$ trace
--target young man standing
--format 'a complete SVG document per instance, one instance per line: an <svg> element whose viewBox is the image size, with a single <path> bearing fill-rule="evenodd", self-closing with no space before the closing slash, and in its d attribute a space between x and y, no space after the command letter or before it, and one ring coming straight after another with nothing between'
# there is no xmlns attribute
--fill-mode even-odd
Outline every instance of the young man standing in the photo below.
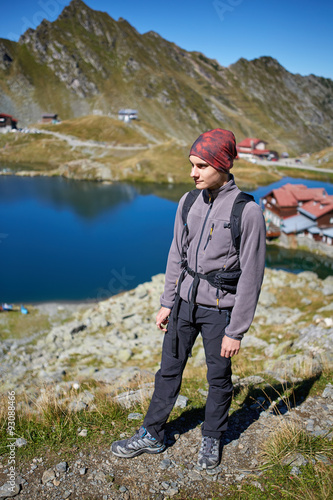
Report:
<svg viewBox="0 0 333 500"><path fill-rule="evenodd" d="M229 172L237 155L235 138L232 132L221 129L214 129L199 136L190 150L191 176L199 192L189 208L186 193L179 202L175 221L174 236L168 257L164 292L161 297L161 308L157 314L156 325L165 333L162 351L161 367L156 374L154 393L142 426L132 438L112 443L111 451L119 457L130 458L145 452L154 454L164 450L164 427L180 391L183 371L197 336L201 332L205 351L209 389L205 410L205 420L202 426L202 442L198 457L198 465L211 470L220 463L220 441L227 427L228 413L232 397L231 358L239 352L242 338L251 325L258 299L263 278L265 262L265 225L261 209L253 200L243 205L240 228L240 247L236 248L230 225L233 205L240 192ZM184 224L184 211L188 213Z"/></svg>

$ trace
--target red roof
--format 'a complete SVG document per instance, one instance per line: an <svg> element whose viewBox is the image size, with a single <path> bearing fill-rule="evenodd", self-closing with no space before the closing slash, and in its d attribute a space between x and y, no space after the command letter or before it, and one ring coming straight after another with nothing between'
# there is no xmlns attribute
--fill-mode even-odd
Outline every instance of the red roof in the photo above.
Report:
<svg viewBox="0 0 333 500"><path fill-rule="evenodd" d="M2 113L0 113L0 118L2 117L11 118L13 122L14 121L17 122L17 121L16 119L12 117L13 116L8 114Z"/></svg>
<svg viewBox="0 0 333 500"><path fill-rule="evenodd" d="M280 207L296 207L301 203L299 202L305 203L311 200L314 201L320 201L332 198L328 196L324 188L308 188L304 185L301 184L295 185L288 183L281 187L272 191L266 195L272 194L275 198L277 202Z"/></svg>
<svg viewBox="0 0 333 500"><path fill-rule="evenodd" d="M267 142L257 138L247 138L237 144L237 147L241 147L252 148L253 146L255 147L258 143L262 142L266 144L267 144Z"/></svg>
<svg viewBox="0 0 333 500"><path fill-rule="evenodd" d="M333 211L333 196L325 196L327 197L321 199L320 201L316 200L312 200L307 202L302 205L302 210L303 210L311 214L317 218L323 215L332 211Z"/></svg>

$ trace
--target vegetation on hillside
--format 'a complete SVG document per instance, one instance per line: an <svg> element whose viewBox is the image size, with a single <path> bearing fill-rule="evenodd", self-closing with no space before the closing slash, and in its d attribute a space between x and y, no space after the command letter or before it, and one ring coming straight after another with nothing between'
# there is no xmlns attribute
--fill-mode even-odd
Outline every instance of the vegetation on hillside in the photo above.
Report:
<svg viewBox="0 0 333 500"><path fill-rule="evenodd" d="M316 151L329 146L333 132L333 81L312 75L304 77L289 73L275 59L263 57L249 61L242 59L226 69L199 52L187 52L153 32L139 34L129 23L122 19L115 21L108 14L92 10L80 0L73 0L54 22L43 21L35 30L28 29L18 43L0 39L0 92L11 105L11 111L19 121L19 125L36 122L45 111L58 113L62 120L89 114L96 110L115 116L120 108L137 108L142 119L152 127L187 143L204 130L219 127L233 130L238 141L248 137L258 137L268 142L270 148L279 152L288 151L290 155Z"/></svg>

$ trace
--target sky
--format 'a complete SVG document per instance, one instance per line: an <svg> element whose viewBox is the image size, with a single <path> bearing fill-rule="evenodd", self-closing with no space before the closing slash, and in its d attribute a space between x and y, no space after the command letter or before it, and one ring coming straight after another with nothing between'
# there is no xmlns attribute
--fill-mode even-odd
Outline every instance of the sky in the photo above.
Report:
<svg viewBox="0 0 333 500"><path fill-rule="evenodd" d="M123 0L119 1L93 0L85 0L86 4L93 9L106 12L114 19L124 18L141 33L153 30L164 38L189 51L200 51L208 57L215 59L223 66L228 66L243 57L249 60L262 56L272 56L290 72L305 75L313 74L333 79L333 0L187 0ZM30 27L35 28L45 18L53 22L65 6L69 4L69 0L0 0L0 38L6 38L17 41L20 35Z"/></svg>

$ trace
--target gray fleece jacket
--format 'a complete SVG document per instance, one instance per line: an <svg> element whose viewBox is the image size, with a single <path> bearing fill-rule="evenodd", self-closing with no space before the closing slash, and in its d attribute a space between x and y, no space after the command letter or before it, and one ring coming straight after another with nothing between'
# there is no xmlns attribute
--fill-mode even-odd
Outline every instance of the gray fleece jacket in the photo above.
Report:
<svg viewBox="0 0 333 500"><path fill-rule="evenodd" d="M232 308L231 319L226 329L226 335L237 340L241 340L244 334L249 328L253 319L260 291L264 273L266 241L265 223L261 209L255 202L250 202L245 206L242 216L241 232L240 265L242 272L238 282L236 294L232 294L212 287L206 280L201 279L198 288L196 299L198 305L223 308ZM198 272L205 273L224 268L230 270L237 268L237 255L232 241L230 228L226 227L230 221L230 215L234 200L240 191L231 174L229 183L213 191L203 190L195 201L190 210L187 221L189 232L186 242L187 250L187 259L189 267ZM181 272L181 260L183 227L182 216L182 209L187 192L179 202L175 220L174 236L169 253L166 271L164 292L161 297L161 304L166 307L172 308L175 298L177 281ZM190 301L193 278L186 273L181 286L180 296L186 301Z"/></svg>

